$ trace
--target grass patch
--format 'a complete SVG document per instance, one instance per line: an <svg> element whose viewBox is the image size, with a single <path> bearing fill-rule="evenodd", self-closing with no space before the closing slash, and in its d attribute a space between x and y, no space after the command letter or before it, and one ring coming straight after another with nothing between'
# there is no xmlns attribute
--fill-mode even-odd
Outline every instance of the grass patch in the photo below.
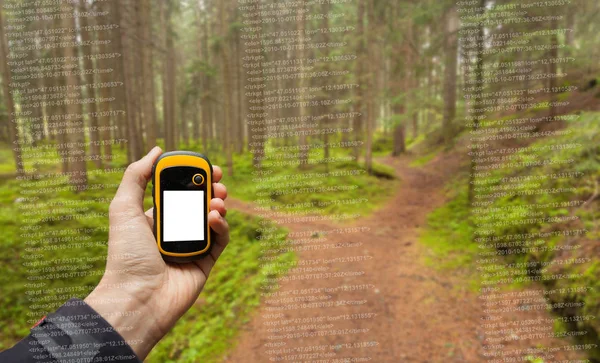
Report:
<svg viewBox="0 0 600 363"><path fill-rule="evenodd" d="M430 249L429 263L437 266L441 268L464 268L472 263L476 255L477 249L477 245L472 242L473 229L470 223L466 223L463 221L470 219L466 188L461 188L448 203L432 212L427 219L427 227L421 237L422 243Z"/></svg>
<svg viewBox="0 0 600 363"><path fill-rule="evenodd" d="M374 137L374 140L372 150L373 156L377 157L386 156L391 154L393 150L393 137L389 136L382 135L378 137Z"/></svg>
<svg viewBox="0 0 600 363"><path fill-rule="evenodd" d="M13 177L5 180L0 191L0 231L3 241L3 253L0 260L5 271L0 277L2 288L0 303L4 307L0 313L0 350L8 348L28 333L32 324L45 314L53 311L70 297L84 298L97 285L105 266L108 217L108 206L118 187L126 161L124 149L113 148L114 159L106 164L116 171L95 170L93 163L88 163L89 189L78 195L71 190L67 177L58 177L51 175L60 171L60 159L53 145L49 143L22 152L27 175L39 175L39 180L18 181ZM197 304L185 315L148 357L148 362L196 362L200 356L205 362L217 362L233 345L240 328L259 304L263 283L284 274L295 262L295 253L279 254L267 264L259 260L269 248L256 239L269 224L260 219L232 211L228 215L231 232L231 243L212 272L211 277ZM262 199L271 205L284 207L292 204L308 202L314 207L312 213L364 213L374 209L387 198L398 184L393 168L374 163L372 176L367 174L363 165L348 159L349 149L331 149L331 157L341 160L328 163L322 162L322 149L311 150L307 167L300 171L296 164L264 168L269 174L258 175L253 167L251 154L236 155L234 161L234 176L224 176L224 183L233 197L250 201ZM43 273L23 263L58 259L84 259L68 265L75 271L94 271L81 277L46 280L38 287L25 287L30 276ZM7 145L0 149L0 169L14 174L11 151ZM334 189L344 187L334 192L277 193L282 190L309 188ZM276 226L271 243L285 238L286 231ZM208 155L213 163L225 166L223 154ZM152 198L148 189L143 203L147 209L152 205ZM42 160L50 162L37 164L35 154L44 149ZM38 193L41 187L52 188L46 193ZM183 149L199 150L198 144ZM298 179L307 173L315 176ZM66 294L63 288L74 288ZM31 296L28 291L40 293ZM42 236L33 234L41 231Z"/></svg>
<svg viewBox="0 0 600 363"><path fill-rule="evenodd" d="M461 271L471 291L476 292L480 287L480 282L475 267L475 263L479 250L477 244L473 240L473 224L466 222L471 219L468 203L466 184L459 179L449 184L448 190L450 201L428 215L426 225L420 236L420 242L427 247L427 254L424 261L427 265L440 270L448 270Z"/></svg>
<svg viewBox="0 0 600 363"><path fill-rule="evenodd" d="M43 315L53 311L70 297L84 298L97 284L105 267L107 248L108 207L122 176L121 169L111 173L95 169L90 165L88 176L90 189L78 194L72 192L66 177L46 177L42 174L40 180L19 181L12 178L3 182L0 192L0 233L3 243L3 252L0 259L4 271L0 276L2 291L0 295L0 350L6 349L28 334L31 326ZM285 273L295 262L295 253L277 255L267 265L259 260L266 249L257 238L265 228L275 227L273 241L285 239L286 231L254 217L231 211L227 216L231 229L231 243L215 267L199 301L156 348L148 358L149 362L196 362L201 356L203 361L216 362L232 345L241 325L245 323L260 301L261 284L268 278L275 278ZM50 261L57 259L69 259L67 266L74 272L90 272L76 278L60 277L34 282L40 286L26 287L31 276L41 276L47 273L28 262ZM57 164L38 167L40 174L58 172ZM124 164L124 155L119 155L110 166L117 167ZM152 199L148 188L144 202L146 207L151 206ZM38 193L41 187L52 188L46 193ZM34 166L28 162L27 168L30 172Z"/></svg>
<svg viewBox="0 0 600 363"><path fill-rule="evenodd" d="M431 161L436 157L440 150L435 150L433 151L428 153L413 160L410 165L412 167L420 167L424 166Z"/></svg>
<svg viewBox="0 0 600 363"><path fill-rule="evenodd" d="M322 149L312 149L309 154L309 163L300 169L297 162L299 156L295 153L291 153L281 160L282 165L268 165L276 160L264 160L262 174L257 174L252 164L252 153L246 153L234 156L234 175L225 177L228 190L233 197L243 200L257 203L265 207L271 207L283 210L300 210L314 214L367 214L380 206L399 185L393 168L373 162L373 175L368 174L363 163L359 163L350 158L350 149L331 149L330 158L336 158L334 162L326 163L322 162ZM225 160L222 155L209 156L214 163L222 166L226 174Z"/></svg>
<svg viewBox="0 0 600 363"><path fill-rule="evenodd" d="M226 217L232 226L231 242L212 271L206 287L199 298L200 304L195 304L178 322L174 328L155 348L147 359L148 362L196 362L201 358L202 362L219 362L224 353L231 349L241 326L248 322L252 312L260 303L261 289L266 278L276 278L282 275L282 270L271 268L276 265L291 267L295 262L295 255L291 253L282 254L267 264L261 261L265 247L255 239L261 234L257 230L259 219L233 212Z"/></svg>
<svg viewBox="0 0 600 363"><path fill-rule="evenodd" d="M7 174L11 175L14 174L16 169L13 156L12 150L10 149L10 145L4 145L0 149L0 174Z"/></svg>
<svg viewBox="0 0 600 363"><path fill-rule="evenodd" d="M550 297L550 302L582 302L582 307L555 311L558 315L600 317L600 263L595 255L589 255L600 237L598 198L583 207L580 203L597 194L600 180L600 113L582 113L579 118L568 121L568 127L560 135L539 140L511 155L509 161L514 166L490 171L486 178L476 180L476 195L484 196L489 193L501 193L498 197L478 199L482 201L491 201L490 205L473 209L470 217L466 201L466 185L453 194L451 201L429 215L427 227L420 240L429 247L436 262L443 268L464 268L474 263L475 252L487 250L478 248L471 225L477 225L478 229L487 231L490 236L506 236L531 233L576 230L586 230L585 235L558 235L548 238L528 240L528 253L512 253L498 262L502 265L508 263L523 264L510 270L520 271L517 276L530 276L525 270L538 268L545 288L557 290ZM597 341L600 324L595 318L563 325L559 330L586 330L590 333L579 340L588 343ZM559 279L543 278L555 274L573 275L577 277ZM595 358L600 358L600 352L597 348L591 355ZM515 283L511 285L497 286L509 289L520 285ZM561 249L566 245L576 245L574 249ZM492 279L482 272L483 279ZM550 192L563 188L565 192ZM482 246L486 244L486 240L480 240Z"/></svg>

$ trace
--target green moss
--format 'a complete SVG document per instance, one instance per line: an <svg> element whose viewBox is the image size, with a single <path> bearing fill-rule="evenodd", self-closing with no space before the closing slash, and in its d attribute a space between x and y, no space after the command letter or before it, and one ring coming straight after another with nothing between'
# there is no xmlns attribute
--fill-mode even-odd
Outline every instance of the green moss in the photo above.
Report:
<svg viewBox="0 0 600 363"><path fill-rule="evenodd" d="M59 258L63 259L90 258L93 262L72 261L67 264L76 270L100 272L104 270L108 236L106 231L108 206L115 193L122 174L120 170L110 173L95 170L90 164L89 181L90 188L84 193L76 194L70 191L67 177L52 178L54 191L47 193L36 193L34 197L40 197L30 207L22 198L27 191L42 187L34 181L23 183L12 178L5 180L0 191L0 231L3 247L0 259L3 269L0 279L2 290L0 297L0 350L7 348L29 333L30 326L42 316L71 297L83 298L95 287L100 278L100 273L74 278L59 278L45 281L41 296L54 306L32 310L30 306L38 297L29 295L26 287L32 268L25 265L28 261L45 261ZM231 232L231 243L211 273L211 277L197 304L191 309L148 358L149 362L196 362L200 356L207 362L216 361L232 346L241 326L248 320L251 313L259 304L264 278L275 278L286 273L287 269L295 264L295 253L282 253L267 264L260 261L266 247L256 238L261 234L260 230L273 225L260 219L231 210L227 217ZM43 251L38 247L54 246L58 247L71 245L72 241L53 241L28 238L23 227L35 228L47 233L56 233L58 237L69 237L65 232L79 229L84 242L93 243L88 247L77 247ZM117 158L111 165L118 167L124 164L124 156L116 150ZM274 233L280 240L285 239L286 231L277 226ZM57 288L78 287L77 292L59 293ZM147 209L153 203L148 189L144 203ZM57 165L47 165L40 170L57 172ZM48 216L65 220L42 219ZM273 269L273 264L279 264L277 269Z"/></svg>
<svg viewBox="0 0 600 363"><path fill-rule="evenodd" d="M28 249L60 244L26 239L21 228L25 226L55 233L78 229L86 229L86 241L94 243L89 247L35 252L35 261L59 258L96 257L91 267L78 262L71 265L82 270L104 271L107 235L106 231L108 206L120 182L122 169L111 173L95 170L93 163L88 163L90 188L84 193L75 194L71 191L66 177L55 178L52 193L36 194L35 214L24 216L23 211L34 212L19 202L23 192L39 187L34 181L24 183L14 180L11 150L7 146L0 149L0 170L11 171L0 190L0 201L4 207L0 209L0 231L3 241L3 253L0 260L5 271L0 277L0 283L3 287L0 302L4 307L0 313L0 349L5 349L27 334L31 325L43 314L54 310L54 306L36 310L35 316L27 316L32 302L25 286L30 271L23 265L25 255L34 256ZM232 211L228 215L231 232L231 242L211 274L209 281L199 300L148 357L149 362L196 362L200 356L207 362L216 362L232 346L241 326L248 321L252 312L259 305L263 284L267 278L272 279L286 273L287 269L295 264L295 253L282 253L267 264L260 261L266 247L257 240L265 221ZM235 156L234 176L228 177L226 166L223 182L227 185L230 195L250 201L265 199L275 206L280 206L309 201L315 206L313 211L323 213L364 213L374 209L385 200L398 184L393 168L373 163L373 175L368 175L363 165L351 160L323 163L323 148L316 148L310 151L310 164L300 172L296 165L266 168L273 172L260 181L252 164L251 153ZM71 296L84 298L99 282L100 274L94 274L76 279L53 279L44 288L44 298L58 306ZM281 188L281 182L300 173L313 173L322 177L312 179L315 188L333 188L344 185L349 188L336 192L306 193L275 195ZM35 168L40 173L56 173L59 169L59 159L54 147L49 144L47 150L57 163L36 165L31 151L24 151L25 168L30 172ZM119 168L126 164L125 153L114 147L114 159L107 165L112 168ZM58 294L56 288L81 285L81 290L66 296ZM349 156L349 149L331 149L331 157L341 158ZM222 153L210 157L215 164L226 165ZM144 201L145 208L152 206L152 198L148 189ZM277 227L277 238L284 239L285 231ZM65 220L42 220L43 216L51 216ZM354 203L338 204L340 200L358 200ZM199 145L191 145L183 149L199 149ZM256 189L258 181L262 182L263 188ZM299 184L297 188L311 186ZM339 173L335 177L327 173Z"/></svg>
<svg viewBox="0 0 600 363"><path fill-rule="evenodd" d="M422 156L412 161L410 165L412 167L420 167L424 166L431 161L436 157L440 150L441 149L437 149Z"/></svg>
<svg viewBox="0 0 600 363"><path fill-rule="evenodd" d="M393 138L391 137L382 136L380 137L376 137L373 143L373 145L372 149L373 155L377 156L390 155L393 149Z"/></svg>
<svg viewBox="0 0 600 363"><path fill-rule="evenodd" d="M5 144L0 149L0 174L14 175L15 170L15 165L12 150L11 152L10 146Z"/></svg>
<svg viewBox="0 0 600 363"><path fill-rule="evenodd" d="M557 289L549 298L555 302L582 302L582 308L562 313L596 317L600 315L600 264L595 257L585 254L599 238L598 221L600 217L600 210L597 206L598 200L593 201L591 205L581 206L568 203L587 200L596 193L600 172L600 113L584 113L579 117L567 121L568 127L562 135L541 139L512 155L510 162L514 163L512 167L493 171L476 187L491 187L487 190L475 193L481 195L493 192L506 193L494 199L482 199L493 201L489 206L473 209L473 213L469 216L466 200L466 187L456 189L449 202L429 215L427 227L420 240L432 251L435 263L443 268L467 269L472 264L475 251L472 242L473 225L489 231L490 235L498 236L545 231L558 231L585 228L588 232L585 238L558 236L543 240L544 249L533 250L529 253L511 254L502 261L507 262L532 262L540 264L560 260L583 258L579 263L561 264L541 271L542 276L555 273L575 274L579 277L568 279L543 279L547 289ZM596 318L569 324L567 328L586 330L590 333L582 338L581 342L592 342L597 339L600 326ZM519 193L517 185L533 182L538 183L524 190L555 190L559 188L573 188L569 192ZM558 256L551 248L566 244L568 238L571 244L581 243L581 248ZM494 223L500 213L504 223ZM592 357L600 357L600 350L592 353ZM527 180L509 179L520 177L535 178ZM543 160L543 164L529 164L529 162ZM551 221L536 216L557 218ZM578 217L575 221L569 221L564 218ZM467 184L464 179L454 182ZM514 188L503 189L512 183ZM588 288L578 291L579 286ZM563 325L556 329L564 329Z"/></svg>
<svg viewBox="0 0 600 363"><path fill-rule="evenodd" d="M301 210L314 214L367 214L380 206L399 185L393 168L374 162L372 176L367 173L364 164L351 160L341 160L350 156L350 149L331 149L329 158L339 158L329 163L321 162L323 155L323 149L313 149L309 154L309 163L303 169L297 166L298 153L291 153L281 160L263 160L265 175L258 175L253 167L251 152L234 156L234 168L232 177L227 175L226 162L221 154L209 157L214 163L222 166L225 172L224 182L228 185L228 190L233 197L250 202L257 202L266 207L278 208L285 210L296 204L309 203L310 207ZM273 161L284 161L283 165L272 166ZM349 203L337 203L345 200Z"/></svg>
<svg viewBox="0 0 600 363"><path fill-rule="evenodd" d="M212 272L209 280L197 303L192 307L152 352L146 361L151 362L197 362L200 356L203 362L219 362L223 354L231 348L240 329L249 319L252 312L260 303L262 287L266 278L277 278L295 264L295 256L291 253L282 254L267 264L261 261L265 249L257 240L248 238L256 232L259 219L233 212L227 218L232 227L231 242ZM272 269L274 265L286 267L282 269Z"/></svg>
<svg viewBox="0 0 600 363"><path fill-rule="evenodd" d="M474 291L479 288L474 262L477 256L478 248L472 237L473 233L472 224L467 222L471 219L467 197L467 189L458 183L452 183L449 188L450 201L434 211L428 216L426 226L420 237L421 243L425 245L428 253L425 258L427 264L438 269L448 269L459 270L463 272L470 288Z"/></svg>

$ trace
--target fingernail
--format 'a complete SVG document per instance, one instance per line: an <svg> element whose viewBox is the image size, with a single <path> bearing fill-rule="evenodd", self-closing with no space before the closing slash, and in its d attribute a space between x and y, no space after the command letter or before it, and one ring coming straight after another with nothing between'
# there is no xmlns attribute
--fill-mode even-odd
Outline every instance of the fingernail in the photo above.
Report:
<svg viewBox="0 0 600 363"><path fill-rule="evenodd" d="M147 156L153 154L157 149L161 149L157 146L155 146L146 154Z"/></svg>

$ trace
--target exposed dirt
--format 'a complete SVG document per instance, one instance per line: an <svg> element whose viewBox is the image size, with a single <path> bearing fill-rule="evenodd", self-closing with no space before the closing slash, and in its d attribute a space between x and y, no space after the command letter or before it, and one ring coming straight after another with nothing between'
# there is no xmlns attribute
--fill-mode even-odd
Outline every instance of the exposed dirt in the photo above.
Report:
<svg viewBox="0 0 600 363"><path fill-rule="evenodd" d="M264 298L260 308L243 330L236 348L225 358L224 362L263 362L276 361L299 362L477 362L488 361L483 348L487 338L481 324L484 318L482 300L468 288L464 274L429 267L422 261L428 250L418 242L419 229L426 222L426 215L444 202L443 186L460 168L461 158L457 153L442 154L422 168L410 168L410 158L385 158L380 161L394 167L402 182L397 192L386 205L367 217L347 223L343 227L367 227L369 231L340 234L325 234L326 240L319 244L362 243L358 246L298 252L299 260L305 263L312 261L320 263L299 265L298 267L317 267L326 270L317 272L293 271L287 276L295 278L281 281L278 295ZM523 332L512 331L501 335L504 348L494 348L495 352L540 346L563 346L567 341L548 338L526 339ZM332 230L341 226L332 222L284 223L291 232ZM518 321L550 317L544 312L525 311L503 319ZM232 199L229 208L257 214L252 205ZM577 358L573 353L558 352L547 356L545 362ZM352 274L358 272L364 275L305 279L316 273ZM356 262L323 261L355 256L371 256L364 261ZM366 290L342 291L343 286L366 285ZM360 342L377 342L370 347L355 347ZM548 322L536 327L545 327L551 333L552 322ZM334 306L303 306L310 302ZM330 288L330 291L309 291L316 288ZM341 315L350 319L328 320ZM268 314L282 314L278 319ZM287 337L283 334L301 334ZM521 352L520 358L529 355Z"/></svg>

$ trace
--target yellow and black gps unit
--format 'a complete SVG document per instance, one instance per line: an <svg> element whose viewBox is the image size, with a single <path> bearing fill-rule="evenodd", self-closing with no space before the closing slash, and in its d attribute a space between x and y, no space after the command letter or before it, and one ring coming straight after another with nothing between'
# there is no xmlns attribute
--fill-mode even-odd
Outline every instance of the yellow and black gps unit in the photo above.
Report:
<svg viewBox="0 0 600 363"><path fill-rule="evenodd" d="M152 189L154 212L154 233L159 251L165 261L179 263L188 262L199 259L209 253L212 245L211 230L208 222L209 204L213 195L212 184L212 166L209 160L202 154L186 151L176 151L163 153L156 161L153 167L152 181L153 185Z"/></svg>

